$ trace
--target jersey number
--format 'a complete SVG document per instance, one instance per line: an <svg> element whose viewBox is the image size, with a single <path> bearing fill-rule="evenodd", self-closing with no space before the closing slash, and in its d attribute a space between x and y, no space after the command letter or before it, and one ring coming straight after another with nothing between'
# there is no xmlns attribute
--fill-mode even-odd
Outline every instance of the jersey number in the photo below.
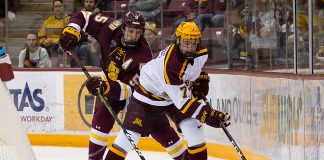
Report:
<svg viewBox="0 0 324 160"><path fill-rule="evenodd" d="M139 81L139 74L135 74L131 80L129 82L130 85L133 86Z"/></svg>
<svg viewBox="0 0 324 160"><path fill-rule="evenodd" d="M104 16L101 15L101 14L97 14L99 15L96 15L94 19L95 19L96 22L103 23L107 21L108 19L108 17Z"/></svg>
<svg viewBox="0 0 324 160"><path fill-rule="evenodd" d="M187 90L186 86L183 86L179 88L181 89L179 90L183 91L183 98L186 98L187 96Z"/></svg>

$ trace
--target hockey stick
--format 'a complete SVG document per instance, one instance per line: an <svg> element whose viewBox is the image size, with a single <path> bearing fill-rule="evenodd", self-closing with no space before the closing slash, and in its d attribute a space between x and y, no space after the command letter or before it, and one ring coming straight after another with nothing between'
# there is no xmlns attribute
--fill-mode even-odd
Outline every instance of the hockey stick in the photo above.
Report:
<svg viewBox="0 0 324 160"><path fill-rule="evenodd" d="M222 122L220 122L220 125L222 129L225 133L228 138L236 150L242 160L247 160L243 153L237 144L234 139L226 128ZM212 108L211 104L209 102L206 97L202 95L203 97L203 99L208 106Z"/></svg>
<svg viewBox="0 0 324 160"><path fill-rule="evenodd" d="M121 128L126 137L131 144L134 149L140 158L141 160L145 160L145 159L142 153L134 142L131 137L131 135L124 127L122 123L114 111L106 98L99 92L98 95L101 101L106 107L117 123ZM76 55L74 51L67 51L68 54L72 56L72 57L81 68L84 73L88 79L88 81L91 77L91 76L87 70L81 63L79 59Z"/></svg>

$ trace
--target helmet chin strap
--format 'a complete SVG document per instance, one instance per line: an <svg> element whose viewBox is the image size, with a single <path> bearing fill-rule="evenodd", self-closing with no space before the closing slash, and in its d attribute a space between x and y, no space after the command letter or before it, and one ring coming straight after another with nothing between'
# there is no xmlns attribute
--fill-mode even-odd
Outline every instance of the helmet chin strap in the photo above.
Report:
<svg viewBox="0 0 324 160"><path fill-rule="evenodd" d="M185 51L181 53L188 59L191 60L192 58L192 60L197 57L197 54L194 52L188 52Z"/></svg>
<svg viewBox="0 0 324 160"><path fill-rule="evenodd" d="M186 59L188 59L188 61L192 66L194 62L194 60L197 56L198 55L194 52L182 52L182 55L185 56Z"/></svg>
<svg viewBox="0 0 324 160"><path fill-rule="evenodd" d="M135 42L126 42L124 38L124 33L125 31L122 27L122 36L121 41L122 45L126 48L135 48L141 44L142 34L141 37Z"/></svg>

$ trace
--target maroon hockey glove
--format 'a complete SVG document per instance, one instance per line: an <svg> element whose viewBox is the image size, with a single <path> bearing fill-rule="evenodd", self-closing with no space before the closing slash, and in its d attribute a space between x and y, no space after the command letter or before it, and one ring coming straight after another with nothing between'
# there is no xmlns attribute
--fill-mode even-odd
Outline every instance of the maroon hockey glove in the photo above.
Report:
<svg viewBox="0 0 324 160"><path fill-rule="evenodd" d="M97 77L93 77L91 78L86 82L86 86L89 92L94 96L98 96L98 90L99 92L104 94L106 91L108 87L106 82L105 84L105 82L100 79L102 78Z"/></svg>
<svg viewBox="0 0 324 160"><path fill-rule="evenodd" d="M212 127L218 128L222 127L220 125L222 122L225 127L226 127L230 125L230 118L231 118L228 114L228 113L221 112L213 109L208 106L203 106L202 110L200 112L197 117L197 119L201 121L202 123L206 123L208 125Z"/></svg>
<svg viewBox="0 0 324 160"><path fill-rule="evenodd" d="M226 127L230 125L230 118L231 118L228 114L228 113L221 112L213 109L212 110L209 116L206 120L206 124L213 127L218 128L220 127L220 123L224 123L222 124Z"/></svg>
<svg viewBox="0 0 324 160"><path fill-rule="evenodd" d="M74 49L80 40L81 36L80 32L74 28L69 26L68 26L66 27L65 27L61 36L59 40L59 43L61 47L62 47L64 51L70 51Z"/></svg>
<svg viewBox="0 0 324 160"><path fill-rule="evenodd" d="M192 88L192 92L193 96L197 98L198 99L203 99L203 97L207 96L207 95L209 91L209 84L210 78L206 72L201 72L199 77L197 78L193 84Z"/></svg>

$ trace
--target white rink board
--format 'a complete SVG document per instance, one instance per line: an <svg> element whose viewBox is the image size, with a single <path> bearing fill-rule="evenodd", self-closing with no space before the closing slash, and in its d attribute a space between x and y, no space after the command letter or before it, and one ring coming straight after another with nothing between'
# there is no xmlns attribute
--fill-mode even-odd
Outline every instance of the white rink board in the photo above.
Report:
<svg viewBox="0 0 324 160"><path fill-rule="evenodd" d="M242 149L273 159L324 159L323 147L324 143L324 109L323 104L324 86L324 82L319 80L313 80L263 77L244 75L218 74L210 74L211 79L210 86L210 91L208 96L214 108L224 111L229 112L232 118L232 124L227 128ZM80 87L78 84L67 90L67 84L72 85L66 77L73 75L78 75L83 76L83 72L31 72L17 71L13 81L8 82L8 86L12 94L11 94L18 107L25 106L18 111L20 117L30 117L35 116L34 120L27 121L23 121L28 133L37 134L78 134L83 135L88 134L87 127L80 119L78 114L69 115L65 111L72 108L76 110L68 112L77 112L76 106L67 106L66 96L73 93L69 91L74 89L77 91ZM216 129L206 126L206 138L207 142L232 146L227 138L221 129ZM43 109L39 110L31 108L31 98L35 106L40 106L42 99L45 105ZM74 94L69 103L76 103ZM81 80L73 78L72 82ZM41 119L36 117L42 117L45 122ZM77 121L72 123L71 120Z"/></svg>
<svg viewBox="0 0 324 160"><path fill-rule="evenodd" d="M208 97L211 101L214 108L230 113L232 118L231 125L227 128L242 149L252 151L257 154L265 156L272 159L324 159L324 153L323 149L324 143L324 109L323 105L324 85L324 81L312 80L260 77L256 77L241 75L216 74L210 75L211 79L210 90ZM221 129L215 129L206 126L206 132L207 141L217 143L231 145Z"/></svg>
<svg viewBox="0 0 324 160"><path fill-rule="evenodd" d="M15 78L7 83L21 120L24 126L29 134L33 133L37 134L50 133L57 133L59 134L66 133L64 134L71 133L64 130L64 86L64 75L83 75L83 72L23 72L15 72Z"/></svg>
<svg viewBox="0 0 324 160"><path fill-rule="evenodd" d="M63 87L62 74L55 72L15 72L15 79L7 83L14 100L16 106L21 119L24 125L27 129L28 133L56 133L62 132L63 120L63 115L62 117L63 110L62 105L63 107Z"/></svg>

